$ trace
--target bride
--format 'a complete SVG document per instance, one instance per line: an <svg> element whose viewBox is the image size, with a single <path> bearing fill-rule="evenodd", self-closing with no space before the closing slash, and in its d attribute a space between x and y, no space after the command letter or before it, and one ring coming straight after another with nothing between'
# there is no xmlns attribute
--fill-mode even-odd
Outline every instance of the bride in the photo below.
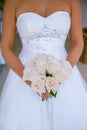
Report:
<svg viewBox="0 0 87 130"><path fill-rule="evenodd" d="M82 52L83 48L82 25L81 16L81 12L79 0L73 1L75 0L6 0L5 3L3 16L2 39L2 53L5 60L10 68L6 81L1 94L0 101L0 130L87 130L87 93L86 88L87 86L82 77L76 65ZM55 57L59 60L67 60L72 67L71 72L67 80L66 80L59 86L58 91L56 98L50 98L50 93L47 92L42 94L42 98L49 100L42 102L40 96L32 90L31 85L32 82L27 80L24 83L23 77L23 73L24 67L29 61L35 55L40 53L49 54ZM16 30L16 26L22 43L22 49L18 57L13 52L14 41ZM65 49L65 43L68 33L69 31L70 33L72 43L72 47L68 55Z"/></svg>

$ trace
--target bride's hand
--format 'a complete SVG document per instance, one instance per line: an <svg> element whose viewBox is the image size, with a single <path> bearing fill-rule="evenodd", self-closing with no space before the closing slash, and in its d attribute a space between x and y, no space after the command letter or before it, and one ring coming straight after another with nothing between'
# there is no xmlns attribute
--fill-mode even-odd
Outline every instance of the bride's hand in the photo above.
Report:
<svg viewBox="0 0 87 130"><path fill-rule="evenodd" d="M31 88L31 84L32 82L28 80L25 81Z"/></svg>
<svg viewBox="0 0 87 130"><path fill-rule="evenodd" d="M43 93L42 96L43 99L49 99L47 98L51 97L50 93L46 92L47 93ZM24 81L31 87L31 84L32 82L28 80Z"/></svg>
<svg viewBox="0 0 87 130"><path fill-rule="evenodd" d="M47 98L51 97L50 93L46 92L47 93L43 93L42 96L43 99L49 99Z"/></svg>

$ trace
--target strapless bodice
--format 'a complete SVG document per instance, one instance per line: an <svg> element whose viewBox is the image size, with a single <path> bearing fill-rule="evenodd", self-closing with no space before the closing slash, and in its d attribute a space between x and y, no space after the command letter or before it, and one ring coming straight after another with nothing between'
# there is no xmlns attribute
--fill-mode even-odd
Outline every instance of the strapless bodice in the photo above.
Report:
<svg viewBox="0 0 87 130"><path fill-rule="evenodd" d="M21 38L22 46L23 47L21 52L19 56L23 63L24 64L25 64L34 56L38 53L47 53L53 55L57 58L65 58L66 56L66 52L64 47L66 38L70 28L70 16L68 12L64 11L57 11L46 17L40 16L40 15L33 12L28 12L20 14L17 19L17 28L20 38Z"/></svg>

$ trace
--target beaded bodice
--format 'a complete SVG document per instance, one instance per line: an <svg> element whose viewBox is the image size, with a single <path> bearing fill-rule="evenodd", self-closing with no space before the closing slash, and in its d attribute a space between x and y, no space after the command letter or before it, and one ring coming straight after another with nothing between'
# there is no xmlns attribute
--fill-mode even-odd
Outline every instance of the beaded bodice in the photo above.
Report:
<svg viewBox="0 0 87 130"><path fill-rule="evenodd" d="M53 55L58 58L62 58L62 52L60 55L60 51L63 51L63 55L65 56L65 50L64 46L66 38L70 28L70 16L68 12L64 11L56 11L47 17L39 16L41 15L32 12L28 12L20 14L17 19L17 29L19 33L22 43L23 49L22 47L22 52L21 52L19 57L20 57L23 63L25 64L30 60L32 56L36 55L38 53L48 53Z"/></svg>

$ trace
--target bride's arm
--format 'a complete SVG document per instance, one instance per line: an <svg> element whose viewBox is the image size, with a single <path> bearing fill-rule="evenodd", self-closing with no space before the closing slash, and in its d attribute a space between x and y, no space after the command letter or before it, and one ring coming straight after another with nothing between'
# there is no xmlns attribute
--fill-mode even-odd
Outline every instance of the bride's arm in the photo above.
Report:
<svg viewBox="0 0 87 130"><path fill-rule="evenodd" d="M16 30L16 3L15 1L17 0L6 0L5 2L3 16L3 21L2 26L3 24L2 29L2 40L1 44L2 52L4 58L7 63L12 70L21 77L23 76L23 71L24 67L21 62L17 57L13 51L14 42Z"/></svg>
<svg viewBox="0 0 87 130"><path fill-rule="evenodd" d="M75 0L70 0L71 4L71 11L72 9L71 14L71 26L70 33L72 46L71 50L67 58L67 59L71 64L73 66L77 63L79 59L83 49L83 41L82 28L82 24L81 9L79 0L73 1Z"/></svg>

